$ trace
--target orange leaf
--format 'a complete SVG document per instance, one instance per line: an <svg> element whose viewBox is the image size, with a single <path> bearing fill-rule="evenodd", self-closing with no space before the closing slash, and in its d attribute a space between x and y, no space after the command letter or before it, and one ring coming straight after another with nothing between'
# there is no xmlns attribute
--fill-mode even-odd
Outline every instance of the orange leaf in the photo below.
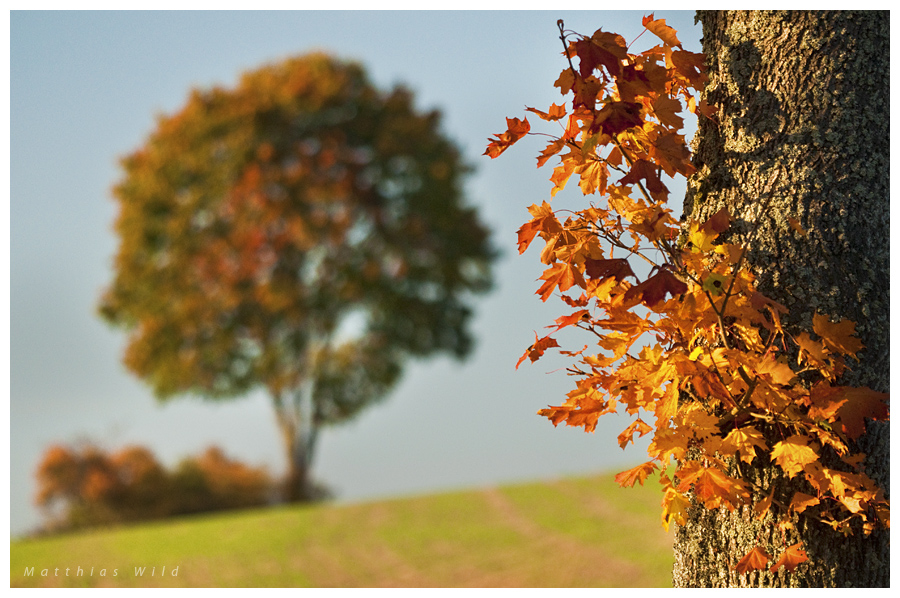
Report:
<svg viewBox="0 0 900 598"><path fill-rule="evenodd" d="M591 160L574 168L574 172L580 175L579 187L584 195L589 195L595 192L602 194L606 193L607 181L609 172L607 166L603 161L597 160Z"/></svg>
<svg viewBox="0 0 900 598"><path fill-rule="evenodd" d="M705 63L705 54L674 50L671 55L671 61L678 74L689 80L692 85L696 88L704 83L706 77L702 72L706 70Z"/></svg>
<svg viewBox="0 0 900 598"><path fill-rule="evenodd" d="M808 235L807 231L799 224L801 223L792 217L788 217L788 222L792 229L800 233L805 239Z"/></svg>
<svg viewBox="0 0 900 598"><path fill-rule="evenodd" d="M837 410L836 419L840 420L843 431L854 441L865 433L865 419L884 420L888 419L889 414L887 402L889 394L878 392L866 387L838 387L834 390L839 391L839 398L846 399Z"/></svg>
<svg viewBox="0 0 900 598"><path fill-rule="evenodd" d="M554 197L556 193L564 189L568 180L574 172L574 166L570 161L564 160L563 163L555 167L550 179L550 181L555 184L551 192L551 197Z"/></svg>
<svg viewBox="0 0 900 598"><path fill-rule="evenodd" d="M538 115L541 119L552 122L562 118L567 114L563 105L556 105L554 102L549 109L547 113L534 108L526 107L526 111L532 112Z"/></svg>
<svg viewBox="0 0 900 598"><path fill-rule="evenodd" d="M527 356L533 363L542 356L546 349L559 346L555 339L548 337L538 339L537 335L535 332L536 342L530 346L518 361L516 365L516 370Z"/></svg>
<svg viewBox="0 0 900 598"><path fill-rule="evenodd" d="M620 74L622 66L621 61L627 57L627 44L623 37L613 33L597 30L591 38L584 38L572 43L580 60L579 69L579 74L584 78L590 77L595 69L603 65L614 78Z"/></svg>
<svg viewBox="0 0 900 598"><path fill-rule="evenodd" d="M754 509L757 513L756 518L757 520L762 521L772 504L774 496L775 489L773 487L769 495L764 499L758 502L754 507Z"/></svg>
<svg viewBox="0 0 900 598"><path fill-rule="evenodd" d="M738 562L735 568L740 574L744 574L753 569L765 569L767 564L771 557L762 547L756 546Z"/></svg>
<svg viewBox="0 0 900 598"><path fill-rule="evenodd" d="M653 429L639 418L631 423L618 437L619 446L624 449L627 444L634 442L634 434L638 432L638 437L642 437Z"/></svg>
<svg viewBox="0 0 900 598"><path fill-rule="evenodd" d="M666 95L661 95L652 101L653 112L661 123L677 130L681 129L684 124L684 120L679 114L682 108L680 101L676 98L672 98ZM690 155L688 151L688 159Z"/></svg>
<svg viewBox="0 0 900 598"><path fill-rule="evenodd" d="M690 499L670 486L665 491L663 501L662 522L667 532L671 523L673 520L680 525L685 525L687 512L690 507Z"/></svg>
<svg viewBox="0 0 900 598"><path fill-rule="evenodd" d="M799 513L803 512L807 508L819 504L820 502L818 498L814 496L799 492L796 492L791 500L790 507L794 512Z"/></svg>
<svg viewBox="0 0 900 598"><path fill-rule="evenodd" d="M657 167L653 163L643 159L637 159L633 164L628 174L619 180L620 185L638 184L642 178L646 181L646 187L655 201L665 201L668 196L668 190L662 182L657 171Z"/></svg>
<svg viewBox="0 0 900 598"><path fill-rule="evenodd" d="M526 117L523 121L516 118L507 118L508 131L496 134L496 139L487 139L490 143L483 155L489 155L492 159L497 157L531 130Z"/></svg>
<svg viewBox="0 0 900 598"><path fill-rule="evenodd" d="M562 228L557 219L550 205L545 200L540 207L534 204L528 209L533 218L531 221L525 224L517 231L518 237L518 248L520 254L524 252L530 244L538 232L542 232L552 235L562 232Z"/></svg>
<svg viewBox="0 0 900 598"><path fill-rule="evenodd" d="M828 348L846 355L855 357L855 354L864 347L861 342L855 335L855 323L847 319L843 319L838 323L833 323L825 316L817 313L813 317L813 326L814 332L822 338Z"/></svg>
<svg viewBox="0 0 900 598"><path fill-rule="evenodd" d="M558 153L565 145L565 139L559 138L548 144L537 159L537 167L539 168L543 166L549 158Z"/></svg>
<svg viewBox="0 0 900 598"><path fill-rule="evenodd" d="M557 326L548 326L548 328L555 328L553 332L555 332L563 328L589 318L589 310L581 310L568 316L561 316L554 321Z"/></svg>
<svg viewBox="0 0 900 598"><path fill-rule="evenodd" d="M775 564L770 568L770 572L775 572L783 565L787 570L792 572L798 565L808 560L808 557L806 553L801 547L802 543L798 543L787 548Z"/></svg>
<svg viewBox="0 0 900 598"><path fill-rule="evenodd" d="M644 27L653 33L663 41L666 46L681 46L681 42L677 38L675 29L667 25L664 19L653 20L653 13L648 17L644 17L642 22Z"/></svg>
<svg viewBox="0 0 900 598"><path fill-rule="evenodd" d="M570 264L559 261L541 275L540 280L545 280L545 282L536 292L544 302L549 298L555 288L558 286L560 291L566 291L574 285L584 286L584 282L580 273L573 269Z"/></svg>
<svg viewBox="0 0 900 598"><path fill-rule="evenodd" d="M615 481L622 487L633 487L634 483L639 482L642 486L645 480L653 471L657 469L657 465L651 461L642 464L629 470L616 474Z"/></svg>

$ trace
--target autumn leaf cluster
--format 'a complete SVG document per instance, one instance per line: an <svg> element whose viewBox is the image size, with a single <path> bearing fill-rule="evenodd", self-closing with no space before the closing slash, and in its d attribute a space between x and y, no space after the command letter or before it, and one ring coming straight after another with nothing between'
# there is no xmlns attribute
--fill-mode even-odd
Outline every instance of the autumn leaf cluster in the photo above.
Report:
<svg viewBox="0 0 900 598"><path fill-rule="evenodd" d="M870 389L841 386L838 380L862 347L851 320L834 321L826 314L814 314L812 331L793 331L781 326L786 308L758 291L742 245L723 234L731 228L731 216L725 207L703 222L681 223L672 216L664 177L690 176L694 171L683 134L683 110L715 120L715 108L695 99L706 80L703 55L684 50L674 29L650 15L642 24L660 43L636 55L621 36L600 30L588 37L566 31L559 21L567 65L554 84L568 100L543 110L525 108L541 120L558 123L559 131L537 157L538 168L558 156L551 178L551 198L574 176L584 194L602 197L583 210L562 214L546 202L529 207L530 219L518 231L518 252L522 253L539 237L544 244L539 258L546 266L537 293L544 302L556 293L569 309L520 358L534 362L552 347L573 359L568 371L577 382L564 403L538 411L552 422L594 430L601 415L624 412L633 418L617 439L622 448L649 434L648 461L615 477L621 486L633 486L656 474L663 488L662 522L684 524L691 505L734 510L749 504L760 520L770 515L785 529L799 516L810 516L842 533L870 533L877 525L889 526L889 507L883 491L865 474L855 442L865 431L866 419L888 419L887 395ZM752 465L773 463L788 479L805 478L806 490L784 500L743 472ZM734 565L738 570L794 568L807 559L801 544L786 547L777 560L759 546ZM492 138L485 153L493 159L532 131L528 118L507 118L508 129ZM591 334L595 350L565 351L554 338L561 330L574 327ZM806 234L796 219L784 234ZM766 198L760 198L760 218L765 217ZM639 262L650 270L639 277Z"/></svg>

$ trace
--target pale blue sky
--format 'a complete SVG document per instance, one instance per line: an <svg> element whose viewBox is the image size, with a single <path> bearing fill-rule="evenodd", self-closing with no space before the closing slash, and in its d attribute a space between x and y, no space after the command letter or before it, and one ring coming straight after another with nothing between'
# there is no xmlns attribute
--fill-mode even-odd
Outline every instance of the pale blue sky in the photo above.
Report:
<svg viewBox="0 0 900 598"><path fill-rule="evenodd" d="M95 316L95 301L111 277L110 263L117 242L110 228L116 212L108 190L119 176L116 159L138 147L154 124L154 115L179 109L192 86L232 85L241 71L316 48L361 61L380 88L402 81L416 93L418 107L442 109L444 131L457 142L477 171L467 182L468 196L494 231L494 243L505 252L497 267L497 290L475 302L477 351L462 365L445 358L411 364L393 395L348 424L323 432L313 473L345 501L612 470L644 459L642 448L619 449L615 438L628 421L611 418L590 435L578 429L555 428L535 412L563 400L572 383L560 369L566 362L551 358L513 369L518 358L540 330L565 310L556 299L544 305L534 293L542 269L536 250L517 256L515 231L528 217L526 207L549 198L551 169L536 170L535 157L544 146L539 139L526 139L495 161L482 156L488 137L505 129L505 117L523 117L525 105L545 109L562 98L552 85L565 65L555 22L562 17L569 28L588 35L600 27L620 33L630 41L640 32L642 12L556 12L12 12L10 19L10 450L11 533L20 533L40 522L32 503L35 465L48 444L90 440L112 450L134 442L150 447L168 465L215 442L236 458L282 472L283 460L271 405L262 393L218 405L188 398L158 406L149 389L119 365L124 333L110 329ZM692 12L656 11L677 29L686 49L698 52L701 33ZM575 207L585 201L574 183L554 200L554 207ZM590 340L575 337L576 350ZM677 201L684 186L672 190Z"/></svg>

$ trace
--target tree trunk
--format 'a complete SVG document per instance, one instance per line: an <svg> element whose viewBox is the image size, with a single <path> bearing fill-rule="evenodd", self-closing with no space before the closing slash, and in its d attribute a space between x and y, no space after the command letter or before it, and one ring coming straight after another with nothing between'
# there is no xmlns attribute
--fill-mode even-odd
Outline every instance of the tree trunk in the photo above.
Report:
<svg viewBox="0 0 900 598"><path fill-rule="evenodd" d="M732 212L736 239L749 246L748 259L756 275L759 290L788 307L786 331L810 330L813 313L853 320L865 348L839 383L889 391L889 12L739 12L700 11L697 18L702 24L710 78L706 91L707 102L718 107L717 124L703 118L697 137L694 157L698 172L689 182L684 213L701 221L725 205ZM889 587L889 533L879 531L867 537L859 531L846 539L825 526L800 518L793 529L781 531L770 518L758 523L748 511L713 511L692 507L687 523L676 531L675 587L771 586L812 587ZM801 540L810 558L792 573L780 568L775 574L766 570L740 575L732 567L758 543L774 556ZM866 473L889 492L889 424L869 422L868 433L858 443L867 456ZM774 465L756 460L751 475L788 493L790 484L806 483L798 479L788 482ZM809 235L805 236L789 225L788 217L796 219Z"/></svg>
<svg viewBox="0 0 900 598"><path fill-rule="evenodd" d="M311 408L311 396L308 388L300 388L287 399L277 394L274 398L276 415L286 454L288 469L284 482L283 499L288 502L300 502L314 500L320 497L321 493L311 479L311 467L318 430Z"/></svg>

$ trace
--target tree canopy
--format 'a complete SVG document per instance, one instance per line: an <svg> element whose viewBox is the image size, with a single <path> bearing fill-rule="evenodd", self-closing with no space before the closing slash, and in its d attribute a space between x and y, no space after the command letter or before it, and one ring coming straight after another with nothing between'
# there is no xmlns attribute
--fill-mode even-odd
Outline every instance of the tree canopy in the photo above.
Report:
<svg viewBox="0 0 900 598"><path fill-rule="evenodd" d="M443 352L462 358L471 351L469 296L489 289L492 251L487 228L464 200L462 181L468 171L455 144L441 133L438 111L416 112L411 92L399 86L385 93L372 86L360 65L313 53L244 73L236 87L194 90L180 112L162 117L142 147L122 160L124 175L113 191L120 209L115 227L120 239L113 281L101 300L101 315L130 332L124 360L128 368L149 382L162 400L185 392L218 399L238 395L259 386L267 390L283 413L291 402L296 425L311 426L343 420L386 393L398 379L405 359Z"/></svg>

